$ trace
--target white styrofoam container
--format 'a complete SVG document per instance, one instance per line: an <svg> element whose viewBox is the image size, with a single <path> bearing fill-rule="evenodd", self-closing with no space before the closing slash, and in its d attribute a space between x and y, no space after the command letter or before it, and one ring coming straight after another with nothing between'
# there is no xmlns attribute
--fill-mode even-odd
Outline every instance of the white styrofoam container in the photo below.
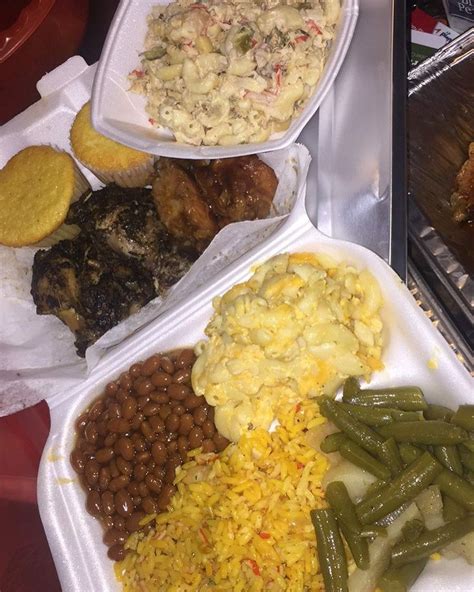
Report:
<svg viewBox="0 0 474 592"><path fill-rule="evenodd" d="M85 383L75 390L63 393L48 401L51 411L51 432L45 447L39 471L38 496L40 512L64 592L107 592L121 589L114 577L112 561L107 558L100 524L85 511L85 494L69 462L69 456L74 443L74 421L108 383L133 363L154 353L193 345L204 336L203 331L212 313L212 297L223 293L233 285L248 278L254 265L280 253L304 251L328 253L338 260L348 261L359 269L368 268L378 280L385 302L382 312L387 340L383 355L385 370L373 375L373 386L416 384L423 389L428 400L454 407L465 401L474 402L472 380L442 337L417 305L405 286L387 264L372 252L360 246L326 237L314 228L302 208L293 212L278 232L219 274L214 283L195 292L177 309L156 320L129 339L104 359ZM466 592L473 589L474 568L461 560L429 562L429 564L413 588L413 592Z"/></svg>
<svg viewBox="0 0 474 592"><path fill-rule="evenodd" d="M117 141L143 151L158 155L185 158L220 158L265 152L285 147L294 142L306 124L317 110L334 81L349 47L358 17L359 0L342 0L341 12L334 41L322 75L311 98L302 112L284 133L275 134L266 142L228 146L194 146L176 142L168 128L152 128L145 110L146 100L144 96L129 92L128 74L140 64L139 54L142 50L147 29L147 18L153 5L169 4L171 0L122 0L116 13L108 34L100 60L92 94L92 121L96 130Z"/></svg>

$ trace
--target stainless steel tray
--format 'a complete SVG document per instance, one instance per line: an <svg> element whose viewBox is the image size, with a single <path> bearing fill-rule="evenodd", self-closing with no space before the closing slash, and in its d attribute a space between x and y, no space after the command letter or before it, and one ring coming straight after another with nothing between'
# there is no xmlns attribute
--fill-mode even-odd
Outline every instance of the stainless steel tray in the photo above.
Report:
<svg viewBox="0 0 474 592"><path fill-rule="evenodd" d="M474 247L474 227L453 222L450 204L450 196L453 190L455 177L462 163L466 160L469 142L474 141L474 29L471 29L440 50L433 56L412 70L409 75L409 189L408 214L409 254L420 278L441 306L446 323L450 324L459 346L472 366L474 343Z"/></svg>

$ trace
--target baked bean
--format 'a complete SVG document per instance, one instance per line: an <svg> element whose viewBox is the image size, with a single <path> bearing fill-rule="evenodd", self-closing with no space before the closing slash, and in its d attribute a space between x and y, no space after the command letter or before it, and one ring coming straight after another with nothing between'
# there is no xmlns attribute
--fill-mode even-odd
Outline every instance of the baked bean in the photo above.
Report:
<svg viewBox="0 0 474 592"><path fill-rule="evenodd" d="M143 435L148 442L154 442L156 439L156 435L149 422L145 421L141 424L140 429Z"/></svg>
<svg viewBox="0 0 474 592"><path fill-rule="evenodd" d="M146 467L148 472L152 472L156 465L155 461L152 459L150 459L147 464Z"/></svg>
<svg viewBox="0 0 474 592"><path fill-rule="evenodd" d="M123 544L117 544L110 547L107 553L108 557L114 561L122 561L125 557L127 553L125 549L124 548Z"/></svg>
<svg viewBox="0 0 474 592"><path fill-rule="evenodd" d="M155 402L159 404L164 404L168 403L170 399L167 393L163 391L159 390L150 394L150 399Z"/></svg>
<svg viewBox="0 0 474 592"><path fill-rule="evenodd" d="M145 477L147 473L147 467L143 464L136 464L134 468L133 474L134 478L138 481L142 481Z"/></svg>
<svg viewBox="0 0 474 592"><path fill-rule="evenodd" d="M179 384L186 383L184 384L189 383L191 375L191 369L189 368L182 368L178 370L173 374L172 379L173 383L177 383Z"/></svg>
<svg viewBox="0 0 474 592"><path fill-rule="evenodd" d="M149 417L158 414L160 410L160 405L155 402L154 402L149 401L143 408L143 414L147 417Z"/></svg>
<svg viewBox="0 0 474 592"><path fill-rule="evenodd" d="M86 441L92 444L96 443L99 435L98 432L97 427L95 422L91 421L89 421L86 425L83 432L84 433L84 437Z"/></svg>
<svg viewBox="0 0 474 592"><path fill-rule="evenodd" d="M173 363L170 358L166 356L162 356L161 361L161 367L164 371L165 372L169 374L173 374L175 370L175 367Z"/></svg>
<svg viewBox="0 0 474 592"><path fill-rule="evenodd" d="M105 530L107 530L113 527L114 526L114 522L113 515L104 515L101 519L102 524Z"/></svg>
<svg viewBox="0 0 474 592"><path fill-rule="evenodd" d="M201 426L207 419L207 410L208 410L207 406L202 405L194 409L192 416L193 414L193 419L195 424Z"/></svg>
<svg viewBox="0 0 474 592"><path fill-rule="evenodd" d="M151 377L151 381L154 386L159 388L164 387L170 384L172 379L170 375L165 372L159 371L154 373Z"/></svg>
<svg viewBox="0 0 474 592"><path fill-rule="evenodd" d="M131 437L134 447L137 452L142 452L146 450L147 449L147 445L141 434L137 433L133 433Z"/></svg>
<svg viewBox="0 0 474 592"><path fill-rule="evenodd" d="M127 517L131 515L133 510L133 502L131 497L129 493L124 489L120 489L114 496L115 507L118 514L124 517Z"/></svg>
<svg viewBox="0 0 474 592"><path fill-rule="evenodd" d="M110 469L107 467L101 467L99 471L98 482L99 488L103 491L107 489L111 479Z"/></svg>
<svg viewBox="0 0 474 592"><path fill-rule="evenodd" d="M203 423L201 427L202 430L205 438L212 438L214 435L216 431L215 427L213 422L207 419L203 422Z"/></svg>
<svg viewBox="0 0 474 592"><path fill-rule="evenodd" d="M97 400L91 407L88 412L88 416L90 421L95 421L103 411L104 409L104 402L101 400Z"/></svg>
<svg viewBox="0 0 474 592"><path fill-rule="evenodd" d="M180 424L180 420L179 416L173 413L170 413L167 417L165 421L165 426L167 430L171 432L175 432L178 428Z"/></svg>
<svg viewBox="0 0 474 592"><path fill-rule="evenodd" d="M170 405L163 405L160 407L159 416L164 420L166 420L166 417L171 413L171 409Z"/></svg>
<svg viewBox="0 0 474 592"><path fill-rule="evenodd" d="M174 406L173 407L173 413L174 413L179 416L183 415L186 411L183 405L182 406L179 402L175 402L178 403Z"/></svg>
<svg viewBox="0 0 474 592"><path fill-rule="evenodd" d="M208 412L208 419L211 419L209 420L214 421L215 410L214 407L210 406L209 405Z"/></svg>
<svg viewBox="0 0 474 592"><path fill-rule="evenodd" d="M79 416L75 423L75 427L78 432L82 434L82 432L89 421L89 416L87 412Z"/></svg>
<svg viewBox="0 0 474 592"><path fill-rule="evenodd" d="M115 458L113 458L109 464L109 468L111 476L111 478L115 478L121 475L120 471L118 469Z"/></svg>
<svg viewBox="0 0 474 592"><path fill-rule="evenodd" d="M126 436L122 436L116 441L114 448L115 453L119 455L127 461L131 461L134 456L134 446L132 440Z"/></svg>
<svg viewBox="0 0 474 592"><path fill-rule="evenodd" d="M163 467L159 465L157 467L156 465L152 472L155 477L160 480L163 481L165 473L165 471Z"/></svg>
<svg viewBox="0 0 474 592"><path fill-rule="evenodd" d="M121 406L121 414L123 418L129 420L133 418L137 410L137 400L133 397L128 396L123 399Z"/></svg>
<svg viewBox="0 0 474 592"><path fill-rule="evenodd" d="M90 458L94 456L96 451L96 447L92 444L88 443L85 440L81 440L79 446L81 451L86 458Z"/></svg>
<svg viewBox="0 0 474 592"><path fill-rule="evenodd" d="M143 498L141 504L142 509L148 514L156 513L157 509L157 504L154 499L150 496Z"/></svg>
<svg viewBox="0 0 474 592"><path fill-rule="evenodd" d="M162 482L155 477L154 475L150 473L146 475L145 479L145 483L149 490L155 493L160 493L162 488Z"/></svg>
<svg viewBox="0 0 474 592"><path fill-rule="evenodd" d="M86 461L84 468L84 472L85 478L89 486L94 486L98 480L100 467L99 463L95 460L90 460Z"/></svg>
<svg viewBox="0 0 474 592"><path fill-rule="evenodd" d="M202 445L202 452L205 453L215 452L216 450L216 446L213 440L208 438L203 440Z"/></svg>
<svg viewBox="0 0 474 592"><path fill-rule="evenodd" d="M131 377L128 372L124 372L120 377L119 379L119 383L121 388L127 391L131 390L131 389L133 382Z"/></svg>
<svg viewBox="0 0 474 592"><path fill-rule="evenodd" d="M136 454L136 462L138 463L145 464L149 461L151 457L151 453L147 450Z"/></svg>
<svg viewBox="0 0 474 592"><path fill-rule="evenodd" d="M161 465L165 463L167 459L167 449L165 444L157 441L152 444L151 453L156 464Z"/></svg>
<svg viewBox="0 0 474 592"><path fill-rule="evenodd" d="M144 498L150 495L150 491L144 480L137 485L138 490L136 495L138 495Z"/></svg>
<svg viewBox="0 0 474 592"><path fill-rule="evenodd" d="M130 428L129 423L125 418L113 418L108 421L107 426L108 430L115 433L124 433L128 432L129 428Z"/></svg>
<svg viewBox="0 0 474 592"><path fill-rule="evenodd" d="M114 395L118 390L118 386L116 382L115 381L111 381L113 382L108 383L105 388L105 394L108 395Z"/></svg>
<svg viewBox="0 0 474 592"><path fill-rule="evenodd" d="M150 400L150 395L144 395L137 398L137 406L139 410L143 413L143 409L147 404Z"/></svg>
<svg viewBox="0 0 474 592"><path fill-rule="evenodd" d="M149 395L149 393L153 391L155 386L153 382L149 378L143 377L138 377L135 381L133 386L139 396L144 396Z"/></svg>
<svg viewBox="0 0 474 592"><path fill-rule="evenodd" d="M103 537L103 541L108 547L118 544L124 544L127 537L126 533L122 531L112 527L105 532Z"/></svg>
<svg viewBox="0 0 474 592"><path fill-rule="evenodd" d="M106 447L113 447L117 439L117 436L119 436L115 433L108 433L103 442L105 448Z"/></svg>
<svg viewBox="0 0 474 592"><path fill-rule="evenodd" d="M183 403L187 410L193 410L204 404L206 404L206 402L203 396L198 396L194 394L189 394L186 398Z"/></svg>
<svg viewBox="0 0 474 592"><path fill-rule="evenodd" d="M168 483L169 484L164 484L161 492L157 500L157 505L159 510L164 511L168 508L172 497L177 489L173 485Z"/></svg>
<svg viewBox="0 0 474 592"><path fill-rule="evenodd" d="M183 349L179 354L175 363L175 368L185 368L189 367L193 365L196 359L196 357L192 349Z"/></svg>
<svg viewBox="0 0 474 592"><path fill-rule="evenodd" d="M131 514L126 520L125 524L126 530L130 533L137 531L140 527L140 521L145 517L145 513L141 511L136 511Z"/></svg>
<svg viewBox="0 0 474 592"><path fill-rule="evenodd" d="M100 417L96 424L97 430L100 436L104 437L104 436L108 435L107 427L107 423L108 419L102 419Z"/></svg>
<svg viewBox="0 0 474 592"><path fill-rule="evenodd" d="M114 450L109 447L105 447L100 449L96 451L95 457L98 463L103 464L110 462L111 460L114 456Z"/></svg>
<svg viewBox="0 0 474 592"><path fill-rule="evenodd" d="M191 391L187 385L173 383L167 388L167 392L170 398L176 401L181 402L188 396L190 395Z"/></svg>
<svg viewBox="0 0 474 592"><path fill-rule="evenodd" d="M179 451L180 455L183 454L186 456L187 452L189 449L189 442L186 436L179 436L177 440L177 450Z"/></svg>
<svg viewBox="0 0 474 592"><path fill-rule="evenodd" d="M101 496L101 504L102 510L106 515L110 516L114 514L115 512L114 496L112 492L108 490L103 492Z"/></svg>
<svg viewBox="0 0 474 592"><path fill-rule="evenodd" d="M126 523L125 519L117 514L113 517L113 525L117 530L121 530L122 531L126 530Z"/></svg>
<svg viewBox="0 0 474 592"><path fill-rule="evenodd" d="M180 418L180 423L178 431L180 435L188 435L194 425L194 420L192 415L188 413L184 413Z"/></svg>
<svg viewBox="0 0 474 592"><path fill-rule="evenodd" d="M140 483L136 481L132 481L127 487L127 490L132 497L133 497L141 494L140 493L139 487Z"/></svg>
<svg viewBox="0 0 474 592"><path fill-rule="evenodd" d="M178 448L178 440L176 439L177 440L172 440L168 441L166 445L167 447L167 451L169 455L176 453Z"/></svg>
<svg viewBox="0 0 474 592"><path fill-rule="evenodd" d="M164 432L165 428L165 424L162 418L158 415L154 415L154 416L149 417L148 421L154 432L157 434Z"/></svg>
<svg viewBox="0 0 474 592"><path fill-rule="evenodd" d="M130 476L132 472L133 468L131 463L130 462L125 460L123 457L120 456L116 458L117 467L122 474L125 475Z"/></svg>
<svg viewBox="0 0 474 592"><path fill-rule="evenodd" d="M137 430L141 427L140 426L144 419L144 415L139 410L132 418L130 424L131 429L133 430Z"/></svg>
<svg viewBox="0 0 474 592"><path fill-rule="evenodd" d="M70 461L75 471L80 474L83 473L86 461L84 455L80 449L76 447L72 452L70 456Z"/></svg>
<svg viewBox="0 0 474 592"><path fill-rule="evenodd" d="M132 500L134 508L138 508L141 504L142 500L141 496L138 495L138 496L133 497Z"/></svg>
<svg viewBox="0 0 474 592"><path fill-rule="evenodd" d="M129 392L122 389L119 389L116 394L115 397L117 401L121 404L122 404L125 399L129 396ZM123 413L122 411L122 415L123 417Z"/></svg>
<svg viewBox="0 0 474 592"><path fill-rule="evenodd" d="M86 501L86 508L89 513L94 516L100 516L102 510L101 507L101 501L100 494L96 491L93 490L88 493Z"/></svg>
<svg viewBox="0 0 474 592"><path fill-rule="evenodd" d="M194 426L191 430L188 435L189 444L191 449L192 449L196 448L200 446L204 438L204 435L202 429L198 426Z"/></svg>
<svg viewBox="0 0 474 592"><path fill-rule="evenodd" d="M130 367L129 372L130 375L132 379L136 379L137 378L141 375L143 367L143 363L135 363Z"/></svg>
<svg viewBox="0 0 474 592"><path fill-rule="evenodd" d="M229 444L229 440L217 432L213 435L213 440L216 446L218 452L220 452L224 450Z"/></svg>
<svg viewBox="0 0 474 592"><path fill-rule="evenodd" d="M158 371L161 365L161 360L160 356L154 355L144 361L141 369L142 375L147 377L153 375L157 371Z"/></svg>
<svg viewBox="0 0 474 592"><path fill-rule="evenodd" d="M127 487L130 481L130 479L128 475L127 475L122 474L112 479L109 484L109 490L115 493Z"/></svg>
<svg viewBox="0 0 474 592"><path fill-rule="evenodd" d="M110 403L109 403L107 407L108 408L109 418L120 418L121 416L121 407L119 403L115 401Z"/></svg>

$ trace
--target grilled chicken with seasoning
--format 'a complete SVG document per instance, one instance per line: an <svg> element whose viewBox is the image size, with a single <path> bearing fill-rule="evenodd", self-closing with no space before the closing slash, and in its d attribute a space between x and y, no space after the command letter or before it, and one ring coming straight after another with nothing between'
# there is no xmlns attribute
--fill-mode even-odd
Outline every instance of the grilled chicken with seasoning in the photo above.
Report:
<svg viewBox="0 0 474 592"><path fill-rule="evenodd" d="M455 184L455 190L451 196L451 203L453 210L453 219L459 223L466 223L470 225L474 225L474 141L469 146L469 158L465 161L456 177Z"/></svg>
<svg viewBox="0 0 474 592"><path fill-rule="evenodd" d="M32 295L39 314L54 314L64 322L75 334L77 353L83 357L86 349L107 331L124 319L136 312L152 299L162 294L185 274L195 258L194 253L181 251L158 218L149 190L143 189L124 189L111 185L73 204L68 215L67 222L78 225L81 229L79 236L73 240L62 241L47 250L41 250L36 253L33 266Z"/></svg>

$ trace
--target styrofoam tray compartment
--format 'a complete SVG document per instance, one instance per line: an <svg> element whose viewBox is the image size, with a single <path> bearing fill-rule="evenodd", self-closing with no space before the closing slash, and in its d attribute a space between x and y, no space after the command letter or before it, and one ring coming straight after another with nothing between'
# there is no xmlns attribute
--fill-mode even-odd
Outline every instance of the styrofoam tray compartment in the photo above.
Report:
<svg viewBox="0 0 474 592"><path fill-rule="evenodd" d="M93 91L92 104L92 121L97 130L115 140L140 150L158 155L185 158L220 158L265 152L285 147L294 142L306 124L318 108L331 87L347 53L357 21L359 0L343 0L335 37L322 75L311 98L302 112L284 133L274 135L266 142L228 146L193 146L176 142L167 128L156 129L150 124L145 109L146 97L128 91L130 84L127 77L140 63L139 55L143 48L147 27L147 18L153 6L170 4L170 0L122 0L110 28L99 63Z"/></svg>
<svg viewBox="0 0 474 592"><path fill-rule="evenodd" d="M193 345L204 336L203 331L212 313L212 298L251 276L251 267L281 252L324 252L341 261L346 261L361 269L368 268L378 280L384 299L382 314L386 331L386 343L383 354L384 370L373 375L372 385L392 385L415 384L421 387L429 401L454 406L474 399L471 379L441 336L416 304L409 292L389 266L373 253L363 247L325 237L300 213L299 223L295 225L288 221L277 234L236 262L220 275L216 283L195 293L178 309L151 323L108 356L81 387L51 399L51 432L41 461L38 485L39 508L64 592L111 591L121 589L114 577L112 561L107 558L100 524L85 511L85 494L69 462L69 457L74 441L74 422L79 415L103 389L107 382L115 378L133 363L154 353ZM461 560L431 562L412 590L416 592L457 592L471 590L474 576L474 569Z"/></svg>

